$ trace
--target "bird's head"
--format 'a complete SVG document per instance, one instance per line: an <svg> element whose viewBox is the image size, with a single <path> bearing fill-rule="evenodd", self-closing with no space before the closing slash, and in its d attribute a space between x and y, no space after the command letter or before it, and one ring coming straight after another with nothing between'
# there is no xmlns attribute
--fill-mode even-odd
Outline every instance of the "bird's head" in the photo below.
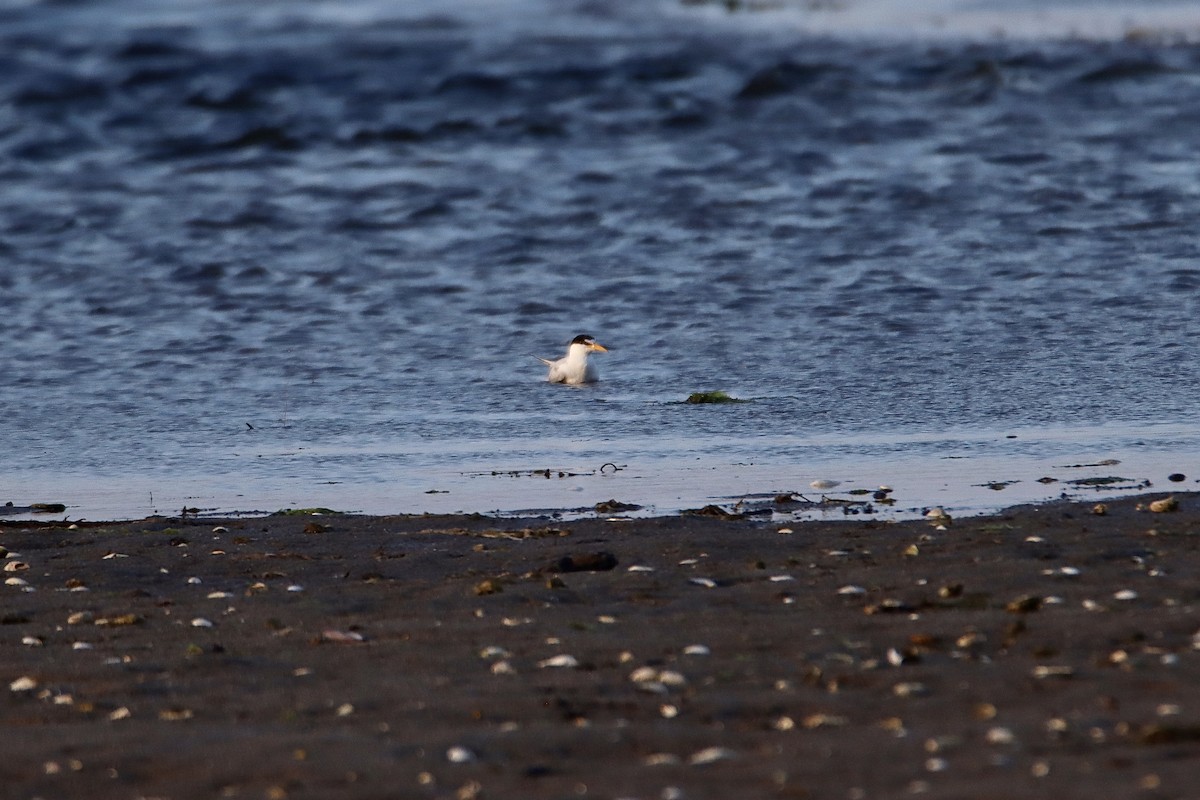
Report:
<svg viewBox="0 0 1200 800"><path fill-rule="evenodd" d="M572 348L576 345L584 347L587 351L604 352L609 351L606 347L596 342L592 336L586 334L582 334L575 337L571 342Z"/></svg>

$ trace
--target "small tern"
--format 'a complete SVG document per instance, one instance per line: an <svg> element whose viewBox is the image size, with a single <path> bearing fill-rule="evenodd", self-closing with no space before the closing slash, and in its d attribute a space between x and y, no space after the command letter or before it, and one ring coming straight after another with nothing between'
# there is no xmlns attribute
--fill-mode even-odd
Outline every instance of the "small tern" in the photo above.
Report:
<svg viewBox="0 0 1200 800"><path fill-rule="evenodd" d="M572 340L565 356L556 360L537 358L549 367L547 382L574 385L598 381L598 372L594 365L589 363L589 352L608 352L607 348L596 342L591 335L581 334Z"/></svg>

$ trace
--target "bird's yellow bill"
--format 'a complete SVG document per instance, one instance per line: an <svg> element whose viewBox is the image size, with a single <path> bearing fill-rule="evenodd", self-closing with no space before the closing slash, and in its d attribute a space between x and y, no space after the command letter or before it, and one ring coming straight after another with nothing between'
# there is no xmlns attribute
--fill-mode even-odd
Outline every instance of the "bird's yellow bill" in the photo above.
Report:
<svg viewBox="0 0 1200 800"><path fill-rule="evenodd" d="M589 350L603 352L608 352L608 348L598 343L594 343L588 344Z"/></svg>

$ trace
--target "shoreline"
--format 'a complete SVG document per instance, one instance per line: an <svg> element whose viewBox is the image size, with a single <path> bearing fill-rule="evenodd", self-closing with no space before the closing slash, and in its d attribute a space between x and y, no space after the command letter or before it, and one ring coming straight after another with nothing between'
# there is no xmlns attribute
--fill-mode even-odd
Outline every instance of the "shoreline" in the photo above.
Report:
<svg viewBox="0 0 1200 800"><path fill-rule="evenodd" d="M12 797L571 797L635 798L980 796L981 787L997 781L1006 797L1186 796L1192 789L1191 759L1200 754L1200 590L1200 494L1178 492L1175 512L1143 510L1158 493L1104 502L1053 503L951 521L851 519L790 524L691 515L627 520L520 520L482 516L277 516L249 518L0 526L6 578L0 661L4 719L16 731L2 773Z"/></svg>

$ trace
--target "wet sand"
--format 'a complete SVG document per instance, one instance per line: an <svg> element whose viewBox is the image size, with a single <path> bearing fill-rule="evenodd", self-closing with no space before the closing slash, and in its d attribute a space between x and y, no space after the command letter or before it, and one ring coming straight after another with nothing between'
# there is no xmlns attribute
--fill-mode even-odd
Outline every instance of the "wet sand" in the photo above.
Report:
<svg viewBox="0 0 1200 800"><path fill-rule="evenodd" d="M0 713L6 733L0 777L5 797L180 798L528 798L1181 797L1193 795L1200 729L1200 495L1178 494L1180 510L1160 514L1138 508L1161 494L1106 502L1107 514L1093 514L1093 503L1059 503L935 525L863 519L792 524L790 534L763 520L683 516L634 521L342 516L202 520L155 519L68 527L22 522L0 523L0 544L8 549L0 624Z"/></svg>

